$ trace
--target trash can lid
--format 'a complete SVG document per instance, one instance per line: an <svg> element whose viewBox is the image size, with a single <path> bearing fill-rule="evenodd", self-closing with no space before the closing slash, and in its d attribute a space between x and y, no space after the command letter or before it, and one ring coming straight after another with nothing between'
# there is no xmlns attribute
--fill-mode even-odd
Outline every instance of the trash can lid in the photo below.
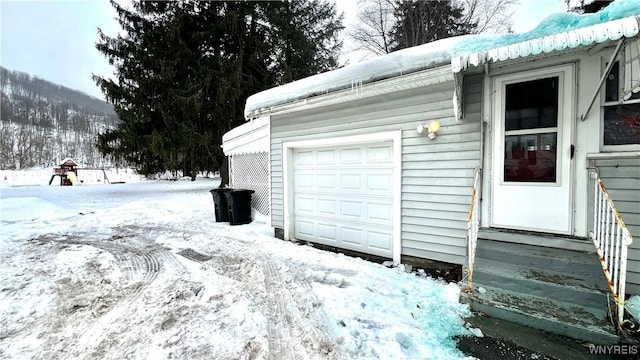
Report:
<svg viewBox="0 0 640 360"><path fill-rule="evenodd" d="M247 193L252 194L256 192L254 190L246 189L236 189L231 192L236 193Z"/></svg>
<svg viewBox="0 0 640 360"><path fill-rule="evenodd" d="M229 192L235 190L231 188L216 188L209 191L212 192L218 192L216 193Z"/></svg>

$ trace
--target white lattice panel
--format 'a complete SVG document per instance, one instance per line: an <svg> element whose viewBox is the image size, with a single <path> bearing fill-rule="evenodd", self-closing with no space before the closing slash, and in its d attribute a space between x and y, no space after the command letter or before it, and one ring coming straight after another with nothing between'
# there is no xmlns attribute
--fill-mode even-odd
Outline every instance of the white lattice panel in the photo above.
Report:
<svg viewBox="0 0 640 360"><path fill-rule="evenodd" d="M250 189L256 191L252 196L252 207L264 215L269 215L269 154L266 152L237 155L230 156L229 164L230 172L230 186L235 189Z"/></svg>

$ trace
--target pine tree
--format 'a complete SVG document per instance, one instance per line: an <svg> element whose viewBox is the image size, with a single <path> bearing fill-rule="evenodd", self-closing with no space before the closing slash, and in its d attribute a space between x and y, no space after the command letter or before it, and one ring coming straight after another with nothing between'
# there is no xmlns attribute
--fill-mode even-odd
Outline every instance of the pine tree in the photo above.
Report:
<svg viewBox="0 0 640 360"><path fill-rule="evenodd" d="M336 18L334 5L323 0L292 0L270 3L266 15L271 25L271 35L268 43L271 48L281 50L273 53L276 58L276 63L274 69L280 83L285 83L314 74L334 69L338 65L337 61L342 43L337 41L335 34L342 29L342 16ZM316 60L310 62L310 58Z"/></svg>
<svg viewBox="0 0 640 360"><path fill-rule="evenodd" d="M333 5L324 0L305 1L301 0L264 2L244 1L212 1L196 0L173 2L135 0L131 11L112 1L122 27L126 34L111 38L101 32L97 47L116 68L116 79L94 78L114 107L121 121L118 127L99 136L98 143L102 153L136 166L140 172L147 175L165 171L181 171L186 174L217 169L224 161L220 147L222 135L244 121L243 112L246 98L255 92L336 67L339 43L335 40L342 24Z"/></svg>
<svg viewBox="0 0 640 360"><path fill-rule="evenodd" d="M457 6L450 0L419 1L415 0L408 1L400 0L396 0L396 7L395 14L396 22L391 33L393 41L392 50L397 50L415 46L450 37L472 33L476 26L474 22L467 22L463 21L464 16L462 8Z"/></svg>

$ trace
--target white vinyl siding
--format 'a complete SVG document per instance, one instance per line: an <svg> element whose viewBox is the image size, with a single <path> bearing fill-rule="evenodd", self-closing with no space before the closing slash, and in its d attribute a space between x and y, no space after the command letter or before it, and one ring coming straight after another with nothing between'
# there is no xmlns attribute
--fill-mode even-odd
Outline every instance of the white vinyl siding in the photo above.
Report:
<svg viewBox="0 0 640 360"><path fill-rule="evenodd" d="M464 80L468 97L465 101L465 118L461 121L455 121L452 102L453 90L453 76L450 81L408 90L399 90L390 94L352 101L347 103L332 105L282 114L274 113L271 118L272 226L284 228L283 187L283 142L314 140L401 130L402 136L401 237L402 243L401 254L459 264L466 262L466 220L472 183L472 170L480 165L480 122L481 76L475 76ZM441 125L437 138L433 140L416 132L417 124L424 124L430 120L439 120ZM433 70L443 73L451 72L449 68Z"/></svg>
<svg viewBox="0 0 640 360"><path fill-rule="evenodd" d="M482 75L466 76L464 82L464 118L457 122L453 117L441 119L428 117L424 120L437 119L443 123L436 139L431 141L413 131L408 131L403 141L403 160L402 225L403 254L418 257L460 264L466 260L466 223L469 207L474 169L480 166L480 136L482 89Z"/></svg>

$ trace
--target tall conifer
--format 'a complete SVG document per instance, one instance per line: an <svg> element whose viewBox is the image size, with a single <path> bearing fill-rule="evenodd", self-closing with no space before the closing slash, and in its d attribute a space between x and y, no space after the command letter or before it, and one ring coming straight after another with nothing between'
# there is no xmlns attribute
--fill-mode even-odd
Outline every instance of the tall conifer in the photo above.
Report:
<svg viewBox="0 0 640 360"><path fill-rule="evenodd" d="M114 38L101 33L97 49L104 54L115 68L116 79L94 78L114 107L121 121L117 129L100 134L98 141L101 152L134 165L144 174L179 170L185 174L218 169L222 164L221 138L224 133L243 122L243 109L246 98L256 92L336 67L340 43L335 39L342 26L334 6L326 0L259 1L219 1L189 0L172 2L134 0L132 9L127 9L112 1L124 32Z"/></svg>

